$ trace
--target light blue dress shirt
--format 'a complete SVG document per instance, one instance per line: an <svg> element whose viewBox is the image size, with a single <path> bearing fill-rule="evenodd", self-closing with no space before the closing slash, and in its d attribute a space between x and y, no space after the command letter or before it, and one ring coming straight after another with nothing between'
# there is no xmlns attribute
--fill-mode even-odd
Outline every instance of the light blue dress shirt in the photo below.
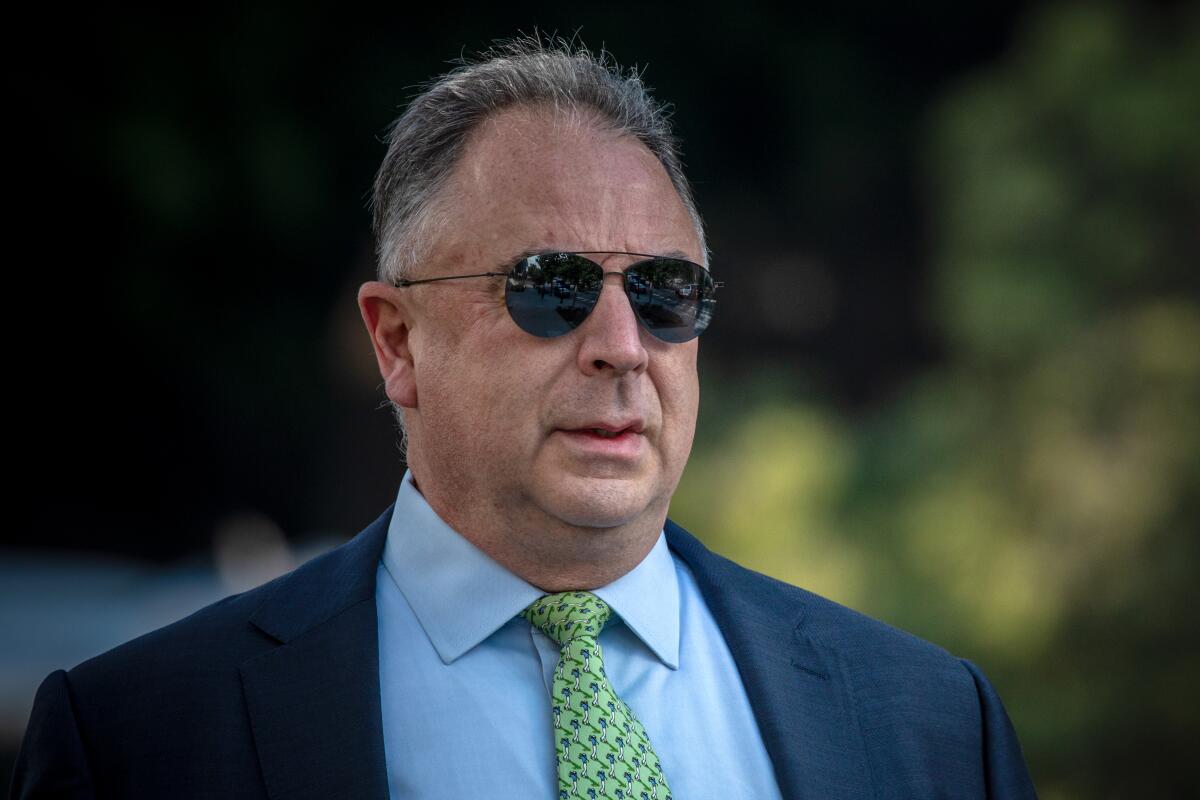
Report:
<svg viewBox="0 0 1200 800"><path fill-rule="evenodd" d="M501 566L447 525L425 501L406 472L399 491L377 577L380 675L385 754L391 799L521 798L553 800L558 794L550 699L559 647L518 615L544 593ZM663 534L640 565L611 584L594 590L615 612L600 638L606 671L619 696L628 703L645 726L676 800L769 800L780 797L771 764L733 658L686 565L671 554Z"/></svg>

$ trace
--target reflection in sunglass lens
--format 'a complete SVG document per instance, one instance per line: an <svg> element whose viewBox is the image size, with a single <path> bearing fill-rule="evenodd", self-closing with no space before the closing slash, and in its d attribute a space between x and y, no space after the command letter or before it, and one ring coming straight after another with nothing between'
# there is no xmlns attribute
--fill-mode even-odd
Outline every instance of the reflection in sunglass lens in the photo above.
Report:
<svg viewBox="0 0 1200 800"><path fill-rule="evenodd" d="M530 256L519 262L509 275L506 286L506 303L511 316L520 328L533 335L546 338L565 334L582 323L596 303L602 283L602 271L598 265L578 255L567 253Z"/></svg>
<svg viewBox="0 0 1200 800"><path fill-rule="evenodd" d="M597 303L603 286L603 271L599 265L583 256L571 252L530 256L518 263L509 274L506 285L506 303L511 316L519 327L537 337L552 337L563 335L581 324ZM636 315L653 335L666 342L681 343L696 337L708 326L715 302L713 281L705 269L683 259L654 258L629 267L625 274L625 289Z"/></svg>
<svg viewBox="0 0 1200 800"><path fill-rule="evenodd" d="M715 302L715 287L707 271L690 262L678 259L658 258L634 265L626 271L626 290L636 314L651 333L661 340L672 343L686 342L699 335L709 324Z"/></svg>

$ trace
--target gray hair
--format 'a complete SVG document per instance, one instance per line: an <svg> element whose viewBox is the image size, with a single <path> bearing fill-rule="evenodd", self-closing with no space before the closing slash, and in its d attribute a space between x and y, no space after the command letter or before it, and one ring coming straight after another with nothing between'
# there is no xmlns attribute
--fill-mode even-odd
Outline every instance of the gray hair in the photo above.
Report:
<svg viewBox="0 0 1200 800"><path fill-rule="evenodd" d="M463 151L467 136L489 115L510 107L547 105L569 114L586 115L590 122L637 139L660 161L694 224L703 249L704 231L669 123L669 109L653 100L636 69L623 70L604 49L594 54L584 46L558 38L527 36L497 44L478 60L460 62L460 66L429 83L390 128L385 139L388 149L375 180L372 207L379 280L392 283L409 275L431 247L440 222L436 202Z"/></svg>
<svg viewBox="0 0 1200 800"><path fill-rule="evenodd" d="M379 281L391 283L410 275L431 248L442 220L438 202L472 131L490 114L517 106L546 106L640 141L660 161L694 224L705 262L707 258L703 225L684 171L669 120L669 108L653 100L636 69L623 70L606 50L593 53L580 43L534 34L499 43L475 60L461 60L457 68L431 81L392 125L384 139L388 149L375 180L372 207ZM402 408L391 402L402 435L401 451L408 447Z"/></svg>

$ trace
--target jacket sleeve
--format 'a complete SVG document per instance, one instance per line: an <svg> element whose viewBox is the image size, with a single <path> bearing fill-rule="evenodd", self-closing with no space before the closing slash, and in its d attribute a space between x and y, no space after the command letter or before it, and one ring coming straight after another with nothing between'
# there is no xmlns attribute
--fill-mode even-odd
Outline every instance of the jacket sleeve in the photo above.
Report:
<svg viewBox="0 0 1200 800"><path fill-rule="evenodd" d="M1036 793L1014 729L998 695L980 669L969 661L962 659L963 664L974 680L979 699L982 720L983 758L986 774L987 797L996 800L1024 799L1029 798L1036 800Z"/></svg>
<svg viewBox="0 0 1200 800"><path fill-rule="evenodd" d="M11 800L91 800L95 795L84 745L77 724L66 673L59 669L45 679L37 692L29 724L15 765L9 796Z"/></svg>

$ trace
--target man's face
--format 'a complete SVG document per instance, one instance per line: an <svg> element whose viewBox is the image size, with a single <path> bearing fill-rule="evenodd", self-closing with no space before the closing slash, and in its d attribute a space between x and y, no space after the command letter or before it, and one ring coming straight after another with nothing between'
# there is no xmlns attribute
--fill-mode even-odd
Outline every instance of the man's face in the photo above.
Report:
<svg viewBox="0 0 1200 800"><path fill-rule="evenodd" d="M698 406L697 341L674 345L657 340L640 326L616 276L608 276L595 308L579 328L558 338L538 338L519 329L506 310L502 279L478 278L406 288L415 314L410 333L417 406L407 412L411 465L421 488L459 505L486 508L496 520L526 520L535 524L546 516L579 527L605 528L661 518L690 453ZM517 109L488 118L470 138L445 197L449 215L432 252L415 277L502 270L530 251L619 251L652 254L680 253L701 264L702 254L694 226L662 166L638 140L580 125L545 113ZM605 271L622 271L637 258L596 255ZM595 433L595 428L622 431L615 438Z"/></svg>

